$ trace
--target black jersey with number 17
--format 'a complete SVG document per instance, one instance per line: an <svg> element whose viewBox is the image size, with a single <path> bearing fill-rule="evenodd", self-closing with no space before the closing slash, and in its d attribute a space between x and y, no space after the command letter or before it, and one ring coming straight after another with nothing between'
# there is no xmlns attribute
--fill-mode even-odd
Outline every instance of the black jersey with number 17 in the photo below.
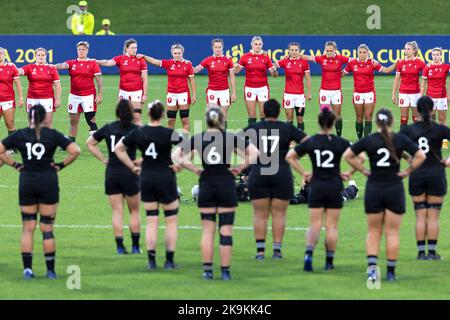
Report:
<svg viewBox="0 0 450 320"><path fill-rule="evenodd" d="M369 158L370 162L371 174L368 179L369 181L380 182L398 182L403 179L397 175L400 170L400 162L393 158L380 133L374 133L357 142L351 146L352 151L357 155L365 151ZM393 133L393 143L398 160L400 159L404 150L409 154L414 155L418 150L417 145L409 138L403 134Z"/></svg>
<svg viewBox="0 0 450 320"><path fill-rule="evenodd" d="M308 153L312 162L313 169L312 182L319 180L329 180L341 182L340 173L340 162L343 154L350 145L349 141L334 135L316 134L295 147L295 150L300 157Z"/></svg>
<svg viewBox="0 0 450 320"><path fill-rule="evenodd" d="M441 176L445 174L444 167L441 162L442 158L442 154L441 150L442 144L442 140L446 139L450 140L450 129L443 125L433 123L430 128L424 122L420 121L408 126L403 127L400 132L407 136L417 144L419 148L423 150L426 155L426 159L420 168L414 171L410 176Z"/></svg>
<svg viewBox="0 0 450 320"><path fill-rule="evenodd" d="M39 140L36 135L35 129L30 128L26 128L19 130L6 138L2 142L6 149L12 149L16 148L20 151L24 165L24 171L32 171L55 170L51 165L56 148L60 147L65 150L72 142L61 133L53 129L41 127Z"/></svg>

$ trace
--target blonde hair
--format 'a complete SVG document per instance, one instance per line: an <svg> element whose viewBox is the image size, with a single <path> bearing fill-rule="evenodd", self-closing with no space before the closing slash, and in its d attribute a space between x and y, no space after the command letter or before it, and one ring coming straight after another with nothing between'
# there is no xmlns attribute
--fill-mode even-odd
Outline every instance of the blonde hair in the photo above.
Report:
<svg viewBox="0 0 450 320"><path fill-rule="evenodd" d="M137 44L137 41L134 39L129 39L124 42L124 47L123 51L124 55L126 53L126 49L130 47L130 45L135 44Z"/></svg>
<svg viewBox="0 0 450 320"><path fill-rule="evenodd" d="M440 47L434 47L431 51L431 52L435 51L439 51L442 56L442 48ZM2 49L1 47L0 49Z"/></svg>
<svg viewBox="0 0 450 320"><path fill-rule="evenodd" d="M337 48L337 43L334 41L326 41L325 43L325 47L329 46L333 46L336 50Z"/></svg>
<svg viewBox="0 0 450 320"><path fill-rule="evenodd" d="M255 41L260 41L263 46L263 41L261 37L259 36L254 36L251 41L251 44L252 46Z"/></svg>
<svg viewBox="0 0 450 320"><path fill-rule="evenodd" d="M78 48L79 46L83 46L87 48L88 50L89 48L89 43L86 41L81 41L77 43L76 47Z"/></svg>
<svg viewBox="0 0 450 320"><path fill-rule="evenodd" d="M42 47L39 47L35 49L35 54L37 54L37 52L42 51L47 55L47 50L46 49Z"/></svg>
<svg viewBox="0 0 450 320"><path fill-rule="evenodd" d="M360 49L364 49L368 51L369 53L369 49L368 45L367 45L364 43L360 44L358 47L358 51Z"/></svg>
<svg viewBox="0 0 450 320"><path fill-rule="evenodd" d="M179 43L176 43L172 45L171 48L171 52L175 49L181 49L182 53L184 53L184 49L185 50L183 45Z"/></svg>
<svg viewBox="0 0 450 320"><path fill-rule="evenodd" d="M418 43L415 41L408 41L410 42L406 42L405 46L410 46L412 47L414 52L414 56L417 56L419 48Z"/></svg>

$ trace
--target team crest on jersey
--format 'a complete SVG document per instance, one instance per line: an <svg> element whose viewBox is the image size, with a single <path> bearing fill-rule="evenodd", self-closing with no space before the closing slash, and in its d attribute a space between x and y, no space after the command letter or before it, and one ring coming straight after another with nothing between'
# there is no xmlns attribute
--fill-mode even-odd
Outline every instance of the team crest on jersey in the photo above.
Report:
<svg viewBox="0 0 450 320"><path fill-rule="evenodd" d="M36 73L36 69L34 68L32 72L33 75L37 74Z"/></svg>
<svg viewBox="0 0 450 320"><path fill-rule="evenodd" d="M211 66L211 68L215 68L215 61L212 61Z"/></svg>
<svg viewBox="0 0 450 320"><path fill-rule="evenodd" d="M249 58L248 60L248 64L251 64L252 62L252 58Z"/></svg>
<svg viewBox="0 0 450 320"><path fill-rule="evenodd" d="M123 64L124 66L128 66L128 60L125 60Z"/></svg>

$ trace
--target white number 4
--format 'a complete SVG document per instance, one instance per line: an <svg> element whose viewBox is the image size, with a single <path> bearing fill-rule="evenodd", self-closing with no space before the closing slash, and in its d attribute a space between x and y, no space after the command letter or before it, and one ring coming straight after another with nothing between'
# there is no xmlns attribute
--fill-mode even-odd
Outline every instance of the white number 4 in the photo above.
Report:
<svg viewBox="0 0 450 320"><path fill-rule="evenodd" d="M157 153L155 148L155 144L153 141L148 147L145 152L145 155L154 158L152 159L156 159L158 154Z"/></svg>

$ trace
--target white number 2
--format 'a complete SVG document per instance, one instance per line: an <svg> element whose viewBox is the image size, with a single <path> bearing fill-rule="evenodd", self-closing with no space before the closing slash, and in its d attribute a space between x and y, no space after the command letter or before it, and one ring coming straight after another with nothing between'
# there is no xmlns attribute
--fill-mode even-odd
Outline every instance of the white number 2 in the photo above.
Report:
<svg viewBox="0 0 450 320"><path fill-rule="evenodd" d="M379 167L389 167L390 165L390 163L388 161L390 157L390 153L388 149L386 148L381 148L377 150L377 154L379 155L383 154L384 156L375 164Z"/></svg>
<svg viewBox="0 0 450 320"><path fill-rule="evenodd" d="M31 144L33 143L26 143L27 152L27 156L28 160L31 160L33 155L34 156L35 156L37 160L41 160L41 159L45 152L45 148L43 144L39 143Z"/></svg>

